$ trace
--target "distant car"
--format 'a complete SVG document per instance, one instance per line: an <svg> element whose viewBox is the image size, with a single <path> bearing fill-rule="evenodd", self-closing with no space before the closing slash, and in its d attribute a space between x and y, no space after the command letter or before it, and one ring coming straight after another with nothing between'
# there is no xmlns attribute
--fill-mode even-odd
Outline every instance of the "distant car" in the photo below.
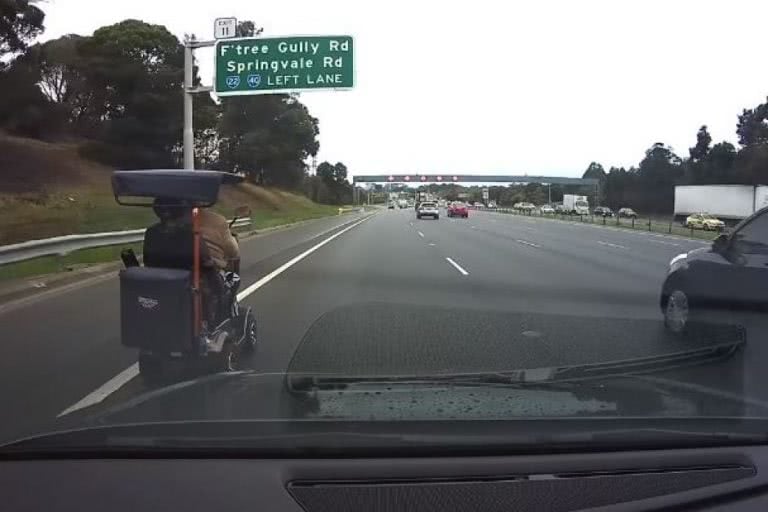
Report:
<svg viewBox="0 0 768 512"><path fill-rule="evenodd" d="M432 217L435 219L439 219L439 208L435 202L423 202L418 206L417 211L417 218L421 219L424 217Z"/></svg>
<svg viewBox="0 0 768 512"><path fill-rule="evenodd" d="M487 207L491 209L495 209L497 208L497 204L493 201L489 201Z"/></svg>
<svg viewBox="0 0 768 512"><path fill-rule="evenodd" d="M637 214L633 209L629 208L622 208L618 210L618 215L619 217L628 218L637 218Z"/></svg>
<svg viewBox="0 0 768 512"><path fill-rule="evenodd" d="M393 202L389 202L388 205L388 209L395 209L395 203Z"/></svg>
<svg viewBox="0 0 768 512"><path fill-rule="evenodd" d="M540 209L541 214L553 214L556 212L555 208L551 205L543 205Z"/></svg>
<svg viewBox="0 0 768 512"><path fill-rule="evenodd" d="M517 209L523 212L530 212L534 210L535 209L535 205L531 203L527 202L520 202L522 203L518 203L516 209Z"/></svg>
<svg viewBox="0 0 768 512"><path fill-rule="evenodd" d="M467 206L463 203L458 202L454 202L448 206L447 213L448 217L457 217L468 218L468 210Z"/></svg>
<svg viewBox="0 0 768 512"><path fill-rule="evenodd" d="M596 216L611 217L614 215L611 209L607 207L598 206L593 210L593 214Z"/></svg>
<svg viewBox="0 0 768 512"><path fill-rule="evenodd" d="M666 327L672 332L682 333L693 324L705 319L711 322L717 315L726 314L730 322L738 322L740 313L744 311L764 311L768 301L768 288L764 285L768 280L768 208L764 208L740 223L730 235L720 234L709 247L703 247L675 256L670 262L668 274L662 286L660 304Z"/></svg>
<svg viewBox="0 0 768 512"><path fill-rule="evenodd" d="M567 212L567 210L565 206L561 204L559 204L555 206L555 209L556 213L562 214Z"/></svg>
<svg viewBox="0 0 768 512"><path fill-rule="evenodd" d="M689 228L708 230L721 230L725 228L725 223L715 217L705 213L701 213L688 216L685 222L685 226Z"/></svg>

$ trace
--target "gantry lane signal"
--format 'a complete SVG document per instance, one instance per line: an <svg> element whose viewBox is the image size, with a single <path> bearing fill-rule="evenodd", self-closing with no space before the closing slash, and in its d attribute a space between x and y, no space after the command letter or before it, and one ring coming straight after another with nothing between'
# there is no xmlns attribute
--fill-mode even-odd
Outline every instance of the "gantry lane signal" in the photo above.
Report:
<svg viewBox="0 0 768 512"><path fill-rule="evenodd" d="M425 174L416 174L414 175L387 175L383 177L386 181L393 182L408 182L412 181L429 182L441 182L449 180L456 182L460 181L460 177L456 175L452 176L435 175Z"/></svg>

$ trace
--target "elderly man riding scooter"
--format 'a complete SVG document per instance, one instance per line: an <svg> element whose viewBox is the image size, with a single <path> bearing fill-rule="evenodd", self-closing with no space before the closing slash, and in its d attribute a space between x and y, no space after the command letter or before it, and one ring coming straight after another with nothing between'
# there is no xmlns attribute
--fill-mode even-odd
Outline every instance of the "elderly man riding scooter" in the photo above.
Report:
<svg viewBox="0 0 768 512"><path fill-rule="evenodd" d="M250 215L250 210L245 206L238 208L232 224L209 209L217 202L221 185L242 183L242 176L214 171L168 170L113 171L112 186L116 201L124 206L153 207L160 221L147 229L144 235L143 266L129 248L120 255L126 267L120 271L120 319L121 345L138 349L139 373L147 383L164 382L168 378L183 377L203 371L232 371L238 368L241 354L253 351L256 346L256 322L252 307L237 300L240 283L238 242L229 231L239 217Z"/></svg>
<svg viewBox="0 0 768 512"><path fill-rule="evenodd" d="M221 215L207 208L200 208L198 213L200 237L203 245L201 249L201 263L208 278L204 280L209 292L209 304L205 316L207 322L214 322L222 315L221 302L223 273L239 271L240 252L238 243L231 231L227 220ZM188 238L191 231L191 210L188 205L175 199L161 197L154 200L153 208L160 221L146 230L144 242L144 264L151 267L182 268L188 267L191 254ZM218 279L212 275L211 270L218 275Z"/></svg>

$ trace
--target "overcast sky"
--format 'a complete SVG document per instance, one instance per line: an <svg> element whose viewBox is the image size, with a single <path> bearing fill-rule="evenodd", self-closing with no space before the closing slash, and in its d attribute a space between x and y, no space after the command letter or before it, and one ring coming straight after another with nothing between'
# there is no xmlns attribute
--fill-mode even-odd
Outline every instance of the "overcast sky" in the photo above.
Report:
<svg viewBox="0 0 768 512"><path fill-rule="evenodd" d="M349 34L355 37L356 85L354 91L302 93L301 99L320 121L320 160L344 161L354 175L398 172L501 173L577 176L595 159L606 167L635 165L655 140L669 144L684 157L700 125L707 124L714 139L736 142L735 127L740 110L763 102L768 94L765 21L768 17L768 1L646 0L632 2L609 0L427 2L392 0L386 2L302 0L283 1L217 0L208 2L183 0L47 0L44 40L70 33L91 34L95 28L131 17L167 26L176 36L194 32L200 38L212 37L214 18L224 16L251 19L264 28L264 36ZM210 84L213 58L211 50L199 52L204 82Z"/></svg>

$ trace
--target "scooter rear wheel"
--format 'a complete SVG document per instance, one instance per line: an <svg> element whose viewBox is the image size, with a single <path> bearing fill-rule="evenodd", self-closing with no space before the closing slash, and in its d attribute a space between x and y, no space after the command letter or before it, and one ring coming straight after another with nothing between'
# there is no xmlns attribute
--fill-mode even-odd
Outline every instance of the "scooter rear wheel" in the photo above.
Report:
<svg viewBox="0 0 768 512"><path fill-rule="evenodd" d="M246 324L245 337L243 341L242 347L243 351L248 352L252 352L256 349L257 345L257 325L255 317L252 311L249 311L247 315Z"/></svg>

